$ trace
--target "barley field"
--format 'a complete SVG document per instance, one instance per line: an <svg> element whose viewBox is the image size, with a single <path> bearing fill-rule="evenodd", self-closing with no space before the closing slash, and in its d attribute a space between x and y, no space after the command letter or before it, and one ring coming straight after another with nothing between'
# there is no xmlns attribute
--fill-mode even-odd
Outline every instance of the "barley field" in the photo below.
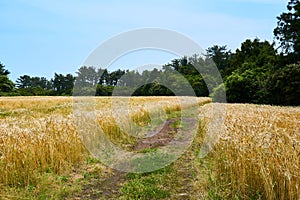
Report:
<svg viewBox="0 0 300 200"><path fill-rule="evenodd" d="M218 184L222 198L233 199L238 197L242 199L300 199L300 107L281 107L261 105L233 104L226 104L226 113L225 128L217 144L212 153L215 166L214 170L215 180ZM202 117L209 121L210 115L208 114L210 105L205 105L202 111Z"/></svg>
<svg viewBox="0 0 300 200"><path fill-rule="evenodd" d="M25 186L37 184L38 179L38 175L44 172L64 173L73 169L88 153L81 141L74 123L73 110L73 99L70 97L8 97L4 98L0 98L0 152L0 185L5 186ZM180 105L176 98L170 97L150 97L144 98L134 97L130 98L122 97L117 97L114 104L119 105L125 98L131 107L127 109L130 111L125 114L123 109L117 110L112 110L111 97L100 97L95 99L95 107L97 114L99 124L109 139L124 146L129 145L135 142L135 138L122 132L115 121L116 116L113 116L113 112L117 113L119 120L125 125L130 116L134 122L141 125L149 121L149 112L156 109L160 105L166 112L180 109ZM198 98L197 102L201 103L210 102L210 98ZM184 105L189 106L188 98L185 98Z"/></svg>
<svg viewBox="0 0 300 200"><path fill-rule="evenodd" d="M212 151L204 158L195 158L193 162L202 163L196 171L209 170L209 180L204 181L207 187L203 187L202 179L194 175L190 181L197 183L194 187L207 195L200 196L211 199L300 199L300 107L282 107L262 105L236 104L226 104L226 119L218 141ZM88 164L95 162L83 143L77 129L73 111L73 97L9 97L0 99L0 199L22 199L30 195L30 199L51 199L61 199L83 190L80 182L74 177L87 178ZM129 151L137 141L135 135L142 134L138 129L132 129L132 122L146 128L151 123L159 124L173 113L192 106L196 102L198 106L200 123L204 130L199 130L194 141L203 141L206 132L205 128L213 116L211 112L213 104L209 98L200 98L176 97L114 97L115 103L111 104L111 97L95 97L95 114L98 123L108 138L114 143ZM97 161L95 165L100 178L107 176L111 171ZM120 108L117 113L113 105L121 105L125 98L130 108L126 111ZM85 169L80 175L72 176L79 168ZM62 194L57 196L53 194L49 195L50 190ZM197 199L196 194L190 194L190 198ZM162 120L151 121L152 116ZM195 144L191 151L199 152L199 148L194 150ZM129 130L137 133L128 135ZM203 163L209 163L204 167ZM201 144L195 145L200 148ZM120 127L121 123L125 127Z"/></svg>

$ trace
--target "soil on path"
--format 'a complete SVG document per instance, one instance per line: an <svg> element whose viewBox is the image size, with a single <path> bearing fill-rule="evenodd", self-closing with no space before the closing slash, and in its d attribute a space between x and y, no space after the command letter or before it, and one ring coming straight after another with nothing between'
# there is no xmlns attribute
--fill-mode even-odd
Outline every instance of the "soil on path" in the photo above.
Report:
<svg viewBox="0 0 300 200"><path fill-rule="evenodd" d="M177 128L173 128L171 125L175 122L176 119L168 119L163 125L161 129L157 131L155 130L151 132L149 132L147 136L145 138L139 139L135 146L134 145L133 150L138 151L149 148L156 148L158 147L167 145L170 141L171 142L177 132Z"/></svg>

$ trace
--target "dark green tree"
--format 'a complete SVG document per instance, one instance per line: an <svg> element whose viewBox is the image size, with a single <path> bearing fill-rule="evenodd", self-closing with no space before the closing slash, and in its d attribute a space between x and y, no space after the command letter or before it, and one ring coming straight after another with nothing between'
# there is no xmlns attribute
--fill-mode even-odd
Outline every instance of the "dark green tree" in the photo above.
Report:
<svg viewBox="0 0 300 200"><path fill-rule="evenodd" d="M227 45L223 46L214 45L206 50L206 55L207 57L212 59L215 63L223 78L227 74L225 74L227 67L228 69L229 64L229 60L231 55L231 51L226 49L228 48L225 46Z"/></svg>
<svg viewBox="0 0 300 200"><path fill-rule="evenodd" d="M14 88L14 84L13 83L8 77L9 76L4 75L0 75L0 97L1 95L5 95L5 93L7 93L12 92Z"/></svg>
<svg viewBox="0 0 300 200"><path fill-rule="evenodd" d="M2 75L6 76L10 74L10 73L6 68L5 70L5 66L0 62L0 75Z"/></svg>
<svg viewBox="0 0 300 200"><path fill-rule="evenodd" d="M104 84L105 85L109 85L110 81L110 77L109 73L107 69L104 69L103 73L101 75L99 83L103 85Z"/></svg>
<svg viewBox="0 0 300 200"><path fill-rule="evenodd" d="M97 86L99 83L101 78L99 73L97 73L96 68L92 66L86 67L88 66L81 66L76 73L77 74L74 85L73 94L76 96L95 96L96 92Z"/></svg>
<svg viewBox="0 0 300 200"><path fill-rule="evenodd" d="M82 87L96 87L100 80L99 73L97 73L96 68L91 66L89 67L85 66L81 66L83 67L79 68L78 72L75 73L77 73L76 80L76 84L78 84Z"/></svg>
<svg viewBox="0 0 300 200"><path fill-rule="evenodd" d="M24 76L20 76L16 81L16 86L19 88L27 88L32 87L31 77L28 75L22 75Z"/></svg>
<svg viewBox="0 0 300 200"><path fill-rule="evenodd" d="M49 81L44 77L31 77L28 75L24 75L22 76L21 76L16 80L17 92L20 94L18 95L27 96L46 95L51 95L52 83Z"/></svg>
<svg viewBox="0 0 300 200"><path fill-rule="evenodd" d="M300 63L296 64L291 64L284 67L278 70L271 76L270 83L270 87L272 95L273 100L272 103L282 105L290 105L299 106L300 104L299 93L300 95Z"/></svg>
<svg viewBox="0 0 300 200"><path fill-rule="evenodd" d="M108 85L115 86L117 85L118 81L125 73L125 71L123 70L117 69L119 70L114 71L109 74L109 78Z"/></svg>
<svg viewBox="0 0 300 200"><path fill-rule="evenodd" d="M274 44L271 44L267 41L261 41L257 38L252 41L252 40L248 39L244 42L241 44L241 48L236 50L236 54L232 54L232 56L230 60L229 59L230 71L234 71L235 69L248 70L247 66L243 67L242 65L245 63L253 63L253 67L261 67L267 64L270 64L275 65L277 60L276 54L276 50L274 48Z"/></svg>
<svg viewBox="0 0 300 200"><path fill-rule="evenodd" d="M63 75L64 74L59 74L55 73L54 78L55 79L52 79L53 86L54 90L55 91L57 95L72 95L72 91L74 86L75 77L71 74Z"/></svg>
<svg viewBox="0 0 300 200"><path fill-rule="evenodd" d="M262 42L258 39L254 39L253 41L247 40L241 45L241 49L238 49L235 54L233 54L230 60L230 68L234 69L230 76L227 77L225 81L226 93L228 102L253 103L268 103L272 102L269 87L268 80L270 76L277 68L277 57L276 52L273 45L266 41Z"/></svg>
<svg viewBox="0 0 300 200"><path fill-rule="evenodd" d="M5 66L1 63L0 64L0 96L5 95L6 95L11 92L13 91L14 87L14 83L10 80L8 76L10 73L6 68L5 70Z"/></svg>
<svg viewBox="0 0 300 200"><path fill-rule="evenodd" d="M288 56L288 62L290 62L286 64L293 63L297 63L300 59L300 5L299 0L290 0L288 3L287 7L288 11L283 13L278 17L276 18L278 19L277 26L274 30L274 33L275 37L279 42L284 54Z"/></svg>

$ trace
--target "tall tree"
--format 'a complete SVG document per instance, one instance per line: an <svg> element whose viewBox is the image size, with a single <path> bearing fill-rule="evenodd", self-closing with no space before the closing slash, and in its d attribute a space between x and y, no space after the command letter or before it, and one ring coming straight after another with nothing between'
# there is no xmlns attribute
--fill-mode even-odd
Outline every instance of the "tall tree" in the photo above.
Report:
<svg viewBox="0 0 300 200"><path fill-rule="evenodd" d="M231 54L230 50L227 50L227 46L222 46L214 45L206 50L206 55L214 61L222 76L223 77L225 76L225 72L228 67L229 63L229 59Z"/></svg>
<svg viewBox="0 0 300 200"><path fill-rule="evenodd" d="M88 66L83 66L80 68L79 69L77 73L76 71L77 75L76 80L76 84L80 85L82 87L96 87L100 80L99 73L97 73L96 68L91 66L87 67Z"/></svg>
<svg viewBox="0 0 300 200"><path fill-rule="evenodd" d="M12 81L7 77L9 76L1 75L0 76L0 96L4 94L5 93L12 92L14 87L14 85Z"/></svg>
<svg viewBox="0 0 300 200"><path fill-rule="evenodd" d="M32 86L31 77L28 75L22 75L24 76L20 76L16 81L16 84L17 88L27 88Z"/></svg>
<svg viewBox="0 0 300 200"><path fill-rule="evenodd" d="M290 0L288 3L287 7L288 11L283 13L278 17L276 18L278 19L277 26L274 30L274 34L276 39L279 40L280 46L285 54L288 55L290 61L293 63L300 61L300 9L300 5L299 0Z"/></svg>
<svg viewBox="0 0 300 200"><path fill-rule="evenodd" d="M269 63L270 64L274 64L275 66L276 60L276 51L274 48L274 44L271 44L267 41L261 41L257 38L252 41L252 40L248 39L244 42L241 44L241 48L236 50L236 53L232 55L231 59L229 61L231 70L238 68L242 68L243 63L253 63L255 67L261 67Z"/></svg>
<svg viewBox="0 0 300 200"><path fill-rule="evenodd" d="M14 88L14 86L13 82L9 79L8 74L10 74L10 73L6 68L5 70L5 66L1 63L0 64L0 96L3 95L5 95L5 93L12 92Z"/></svg>
<svg viewBox="0 0 300 200"><path fill-rule="evenodd" d="M227 96L227 100L230 102L239 102L244 103L248 102L255 103L269 103L270 101L269 97L268 78L277 68L276 63L277 57L276 52L273 45L266 41L262 42L258 39L254 39L253 41L247 40L241 45L241 49L238 49L235 54L233 54L230 60L230 68L234 69L230 76L226 77L225 83Z"/></svg>
<svg viewBox="0 0 300 200"><path fill-rule="evenodd" d="M71 74L67 74L65 77L63 74L59 74L55 73L54 78L55 79L52 79L53 86L55 91L56 91L57 95L72 95L72 92L74 84L75 79L73 75Z"/></svg>
<svg viewBox="0 0 300 200"><path fill-rule="evenodd" d="M109 74L109 80L108 84L112 86L116 86L118 82L118 81L125 73L125 71L123 70L117 69L119 70L114 71Z"/></svg>
<svg viewBox="0 0 300 200"><path fill-rule="evenodd" d="M5 70L5 66L0 62L0 75L5 75L6 76L10 74L10 73L6 68Z"/></svg>

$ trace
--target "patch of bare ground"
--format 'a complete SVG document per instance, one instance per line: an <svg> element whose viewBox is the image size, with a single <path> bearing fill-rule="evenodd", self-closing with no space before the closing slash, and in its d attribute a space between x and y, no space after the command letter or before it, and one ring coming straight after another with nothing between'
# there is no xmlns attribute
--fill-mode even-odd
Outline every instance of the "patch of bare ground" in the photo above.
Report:
<svg viewBox="0 0 300 200"><path fill-rule="evenodd" d="M119 183L124 182L125 173L115 170L109 168L98 162L94 163L88 163L84 168L79 170L78 172L74 172L71 176L73 180L74 184L78 184L81 185L81 189L79 193L75 194L71 197L68 197L64 199L80 200L85 199L90 199L94 200L99 199L109 199L117 196L119 192L120 187Z"/></svg>
<svg viewBox="0 0 300 200"><path fill-rule="evenodd" d="M174 134L177 133L177 128L171 126L175 121L175 119L170 119L166 121L161 129L162 130L155 130L149 133L148 133L147 137L140 139L133 148L133 150L138 151L149 148L156 148L158 147L167 145L170 141L171 142L174 137Z"/></svg>

